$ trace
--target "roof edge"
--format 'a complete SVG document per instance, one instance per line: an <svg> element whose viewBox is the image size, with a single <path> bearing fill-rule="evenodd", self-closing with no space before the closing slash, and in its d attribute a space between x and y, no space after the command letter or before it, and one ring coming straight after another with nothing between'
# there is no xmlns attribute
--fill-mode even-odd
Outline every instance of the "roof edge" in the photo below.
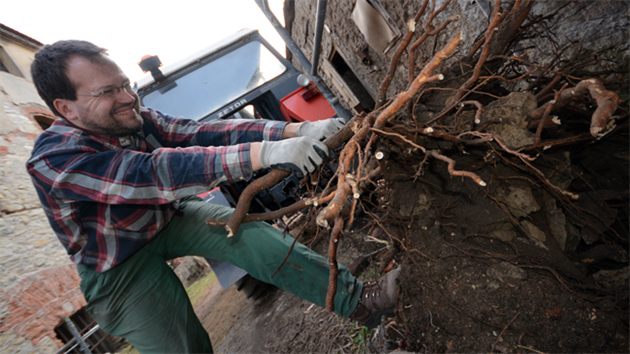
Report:
<svg viewBox="0 0 630 354"><path fill-rule="evenodd" d="M24 34L5 25L0 22L0 34L21 43L37 49L41 48L44 44Z"/></svg>

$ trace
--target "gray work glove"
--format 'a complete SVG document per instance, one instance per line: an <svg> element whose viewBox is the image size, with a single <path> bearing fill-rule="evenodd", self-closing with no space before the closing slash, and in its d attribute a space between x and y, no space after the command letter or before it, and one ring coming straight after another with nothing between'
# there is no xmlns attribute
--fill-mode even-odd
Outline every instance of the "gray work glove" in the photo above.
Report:
<svg viewBox="0 0 630 354"><path fill-rule="evenodd" d="M312 138L316 140L322 140L332 135L339 130L346 124L346 120L342 118L332 118L313 122L308 121L301 123L296 132L296 136L307 136Z"/></svg>
<svg viewBox="0 0 630 354"><path fill-rule="evenodd" d="M260 151L259 159L260 163L263 168L274 168L294 172L300 177L314 171L316 167L329 157L329 151L326 145L321 142L308 137L300 137L277 141L263 141Z"/></svg>

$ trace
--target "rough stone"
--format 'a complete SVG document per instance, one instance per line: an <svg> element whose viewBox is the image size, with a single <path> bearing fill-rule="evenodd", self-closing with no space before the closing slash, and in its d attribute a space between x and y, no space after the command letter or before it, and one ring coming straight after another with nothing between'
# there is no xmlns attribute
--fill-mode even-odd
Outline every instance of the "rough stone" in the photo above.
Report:
<svg viewBox="0 0 630 354"><path fill-rule="evenodd" d="M493 290L497 290L501 286L499 282L492 280L494 281L489 281L487 285L487 289L493 291Z"/></svg>
<svg viewBox="0 0 630 354"><path fill-rule="evenodd" d="M546 191L544 194L545 209L547 213L547 217L548 225L550 229L552 235L556 240L563 251L567 250L567 239L568 237L566 227L566 218L562 210L557 206L555 198L551 197Z"/></svg>
<svg viewBox="0 0 630 354"><path fill-rule="evenodd" d="M578 175L573 169L571 163L570 152L564 151L565 152L554 154L546 154L545 158L549 161L551 166L547 167L541 167L540 169L551 183L562 190L567 189L571 183Z"/></svg>
<svg viewBox="0 0 630 354"><path fill-rule="evenodd" d="M567 238L565 244L565 252L570 253L575 252L579 245L581 241L581 236L580 231L575 225L570 222L567 222L566 225L567 234Z"/></svg>
<svg viewBox="0 0 630 354"><path fill-rule="evenodd" d="M422 187L412 183L405 183L403 188L397 189L391 197L391 200L393 207L398 209L400 214L407 217L420 215L426 212L429 208L431 202L430 198Z"/></svg>
<svg viewBox="0 0 630 354"><path fill-rule="evenodd" d="M581 193L580 198L575 203L578 207L584 210L588 210L588 213L583 213L583 219L579 219L573 216L571 218L572 222L581 228L582 238L587 245L590 245L599 240L601 234L607 231L617 217L617 213L616 209L610 208L603 199L603 195L600 195L600 191Z"/></svg>
<svg viewBox="0 0 630 354"><path fill-rule="evenodd" d="M523 217L540 210L540 206L536 201L532 194L531 189L514 186L508 186L501 188L497 188L496 194L496 198L505 204L508 208L511 214L516 217Z"/></svg>
<svg viewBox="0 0 630 354"><path fill-rule="evenodd" d="M527 113L536 108L537 104L534 95L528 92L512 92L507 96L492 102L485 107L481 119L481 123L483 124L491 120L500 122L500 124L491 124L487 130L497 136L509 149L518 149L525 146L532 145L535 141L535 134L528 130L526 121Z"/></svg>
<svg viewBox="0 0 630 354"><path fill-rule="evenodd" d="M34 209L16 212L9 217L0 217L0 242L3 246L0 250L0 287L7 288L24 278L40 270L71 263L65 250L50 227L42 207Z"/></svg>
<svg viewBox="0 0 630 354"><path fill-rule="evenodd" d="M512 229L499 229L501 230L496 230L491 232L490 235L494 237L496 237L502 240L507 242L512 241L516 236L516 232Z"/></svg>
<svg viewBox="0 0 630 354"><path fill-rule="evenodd" d="M486 270L486 274L491 278L504 282L510 280L522 280L526 279L527 275L526 271L510 263L506 262L502 262L491 266Z"/></svg>
<svg viewBox="0 0 630 354"><path fill-rule="evenodd" d="M607 288L612 289L617 289L621 287L628 287L630 271L630 267L623 267L625 268L614 270L602 270L594 274L593 275L594 280L599 284Z"/></svg>
<svg viewBox="0 0 630 354"><path fill-rule="evenodd" d="M0 154L0 245L0 331L0 353L55 353L58 349L58 344L55 340L54 328L57 324L60 315L66 316L72 314L68 309L60 310L62 301L72 301L81 307L85 305L85 301L82 297L76 301L71 289L78 289L79 281L71 272L77 273L71 264L66 251L52 230L25 167L33 147L33 139L41 130L34 120L23 113L23 107L7 100L3 90L0 97L3 103L0 109L0 147L4 148ZM27 82L34 93L31 82ZM53 322L47 321L51 315ZM75 306L69 306L74 312Z"/></svg>
<svg viewBox="0 0 630 354"><path fill-rule="evenodd" d="M526 48L534 44L537 49L530 54L529 59L543 67L547 67L553 60L568 61L574 61L597 54L598 60L592 61L591 66L584 69L596 71L603 70L607 61L613 66L617 63L627 63L630 55L630 21L628 15L628 5L627 1L607 0L578 0L561 10L559 14L559 19L549 28L555 34L551 37L539 36L524 41L522 45ZM544 16L554 12L561 3L554 1L540 1L533 7L530 16ZM559 59L554 53L559 52L558 48L564 48Z"/></svg>
<svg viewBox="0 0 630 354"><path fill-rule="evenodd" d="M534 242L537 246L547 249L544 243L546 240L546 234L531 222L527 220L522 220L520 223L523 228L530 238L530 240Z"/></svg>
<svg viewBox="0 0 630 354"><path fill-rule="evenodd" d="M39 341L36 346L36 349L41 353L53 353L59 350L58 346L53 339L48 336L43 336Z"/></svg>
<svg viewBox="0 0 630 354"><path fill-rule="evenodd" d="M0 141L8 144L12 147L7 154L0 155L0 196L0 242L3 246L0 250L0 287L6 289L28 276L40 270L70 262L65 250L58 240L50 227L25 168L26 162L32 149L33 141L19 132L30 132L37 129L35 123L24 117L18 117L14 115L11 121L16 132L9 138L4 135ZM8 107L10 111L18 112L17 107ZM5 102L2 108L6 110L10 102Z"/></svg>
<svg viewBox="0 0 630 354"><path fill-rule="evenodd" d="M35 349L33 345L30 341L25 339L24 337L18 336L11 330L0 334L0 352L7 353L36 353Z"/></svg>
<svg viewBox="0 0 630 354"><path fill-rule="evenodd" d="M424 193L420 193L414 196L417 198L417 203L405 203L401 204L400 213L403 216L416 216L421 214L429 209L430 201L428 196Z"/></svg>
<svg viewBox="0 0 630 354"><path fill-rule="evenodd" d="M482 233L486 233L491 236L496 237L504 241L512 241L517 235L512 224L509 222L499 222L487 226L481 230Z"/></svg>
<svg viewBox="0 0 630 354"><path fill-rule="evenodd" d="M75 310L71 303L67 302L66 302L62 304L61 308L66 311L71 313Z"/></svg>

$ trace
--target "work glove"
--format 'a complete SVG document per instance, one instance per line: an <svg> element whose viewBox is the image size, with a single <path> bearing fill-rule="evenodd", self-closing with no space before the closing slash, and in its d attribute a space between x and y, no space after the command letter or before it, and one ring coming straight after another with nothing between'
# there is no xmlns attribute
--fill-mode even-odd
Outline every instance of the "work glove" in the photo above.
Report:
<svg viewBox="0 0 630 354"><path fill-rule="evenodd" d="M330 136L342 128L345 124L346 120L342 118L331 118L329 119L323 120L311 122L312 121L307 121L300 124L296 132L296 136L307 136L320 141Z"/></svg>
<svg viewBox="0 0 630 354"><path fill-rule="evenodd" d="M329 157L329 150L325 144L309 137L300 137L277 141L263 141L260 151L259 158L260 163L263 168L274 168L294 172L300 177L314 171L316 167Z"/></svg>

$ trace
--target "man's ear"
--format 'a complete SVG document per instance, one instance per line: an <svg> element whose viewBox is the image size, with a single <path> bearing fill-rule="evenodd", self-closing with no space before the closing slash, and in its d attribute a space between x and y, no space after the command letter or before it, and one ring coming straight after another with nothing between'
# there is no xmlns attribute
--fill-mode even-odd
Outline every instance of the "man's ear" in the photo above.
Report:
<svg viewBox="0 0 630 354"><path fill-rule="evenodd" d="M53 104L55 108L62 116L71 121L76 119L77 117L75 105L70 100L64 99L58 99L53 100Z"/></svg>

